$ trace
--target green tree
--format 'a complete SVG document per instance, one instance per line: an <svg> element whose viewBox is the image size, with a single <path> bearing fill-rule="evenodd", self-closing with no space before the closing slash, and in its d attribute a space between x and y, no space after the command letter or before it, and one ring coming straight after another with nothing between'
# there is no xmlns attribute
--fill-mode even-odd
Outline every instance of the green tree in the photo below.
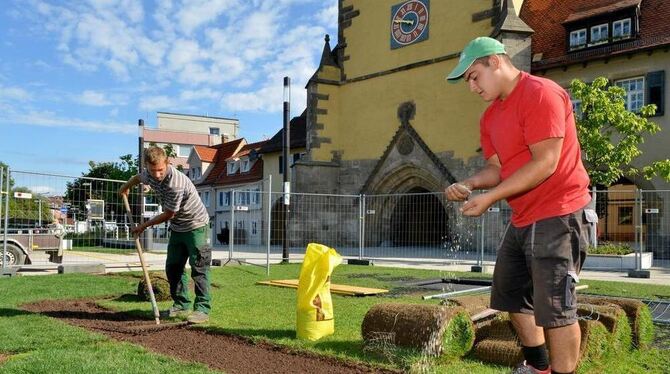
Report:
<svg viewBox="0 0 670 374"><path fill-rule="evenodd" d="M639 169L630 165L642 152L638 146L644 142L644 136L656 134L661 128L647 119L655 114L656 106L652 104L643 106L638 113L627 111L625 103L625 89L614 85L609 85L607 78L599 77L589 85L577 79L571 82L571 91L573 99L581 100L581 113L576 114L577 127L579 140L584 153L585 165L590 176L592 185L600 185L609 186L625 175L641 175L647 179L658 176L670 182L670 159L656 161Z"/></svg>

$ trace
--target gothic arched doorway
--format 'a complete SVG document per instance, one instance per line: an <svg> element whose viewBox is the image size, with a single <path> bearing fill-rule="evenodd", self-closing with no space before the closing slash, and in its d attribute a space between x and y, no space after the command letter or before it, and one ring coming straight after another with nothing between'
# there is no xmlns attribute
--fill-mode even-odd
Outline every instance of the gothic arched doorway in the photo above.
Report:
<svg viewBox="0 0 670 374"><path fill-rule="evenodd" d="M427 246L439 245L448 239L448 216L439 198L424 188L416 187L407 192L409 195L402 196L396 205L391 216L391 240L394 246L429 245Z"/></svg>

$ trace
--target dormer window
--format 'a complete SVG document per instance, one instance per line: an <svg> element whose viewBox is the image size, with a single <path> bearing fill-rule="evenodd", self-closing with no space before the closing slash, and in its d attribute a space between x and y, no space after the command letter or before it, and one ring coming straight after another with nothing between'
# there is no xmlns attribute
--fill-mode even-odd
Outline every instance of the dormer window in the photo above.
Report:
<svg viewBox="0 0 670 374"><path fill-rule="evenodd" d="M241 160L241 172L248 172L250 169L250 160L247 158Z"/></svg>
<svg viewBox="0 0 670 374"><path fill-rule="evenodd" d="M590 45L595 45L609 42L608 41L609 36L609 32L608 23L592 26L590 29L591 38L590 36Z"/></svg>
<svg viewBox="0 0 670 374"><path fill-rule="evenodd" d="M570 50L572 50L582 48L586 46L586 29L579 29L581 30L576 30L571 32L570 35Z"/></svg>
<svg viewBox="0 0 670 374"><path fill-rule="evenodd" d="M631 19L629 18L624 19L613 22L612 31L612 36L613 40L625 39L631 37Z"/></svg>
<svg viewBox="0 0 670 374"><path fill-rule="evenodd" d="M231 160L233 161L228 161L227 166L227 174L230 175L236 173L239 167L239 161L235 160Z"/></svg>

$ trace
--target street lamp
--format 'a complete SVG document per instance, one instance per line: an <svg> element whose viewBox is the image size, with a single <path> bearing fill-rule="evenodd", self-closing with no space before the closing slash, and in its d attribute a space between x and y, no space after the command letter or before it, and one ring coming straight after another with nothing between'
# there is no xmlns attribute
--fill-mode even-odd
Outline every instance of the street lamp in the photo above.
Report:
<svg viewBox="0 0 670 374"><path fill-rule="evenodd" d="M290 171L289 167L290 145L290 79L287 75L283 80L283 153L283 185L285 212L284 221L284 232L282 258L282 263L288 263L289 259L288 236L289 230L288 221L290 209Z"/></svg>

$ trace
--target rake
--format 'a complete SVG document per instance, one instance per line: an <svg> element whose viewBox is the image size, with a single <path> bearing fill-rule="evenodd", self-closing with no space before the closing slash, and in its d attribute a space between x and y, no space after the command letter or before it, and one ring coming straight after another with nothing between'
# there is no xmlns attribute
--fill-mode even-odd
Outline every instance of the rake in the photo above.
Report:
<svg viewBox="0 0 670 374"><path fill-rule="evenodd" d="M144 277L149 293L153 311L155 319L156 325L160 325L160 316L158 307L156 301L148 271L144 258L142 247L138 235L134 235L136 249L138 254L143 272ZM135 225L132 217L132 213L129 204L128 199L126 194L123 194L123 200L126 211L126 215L130 223L131 227Z"/></svg>

